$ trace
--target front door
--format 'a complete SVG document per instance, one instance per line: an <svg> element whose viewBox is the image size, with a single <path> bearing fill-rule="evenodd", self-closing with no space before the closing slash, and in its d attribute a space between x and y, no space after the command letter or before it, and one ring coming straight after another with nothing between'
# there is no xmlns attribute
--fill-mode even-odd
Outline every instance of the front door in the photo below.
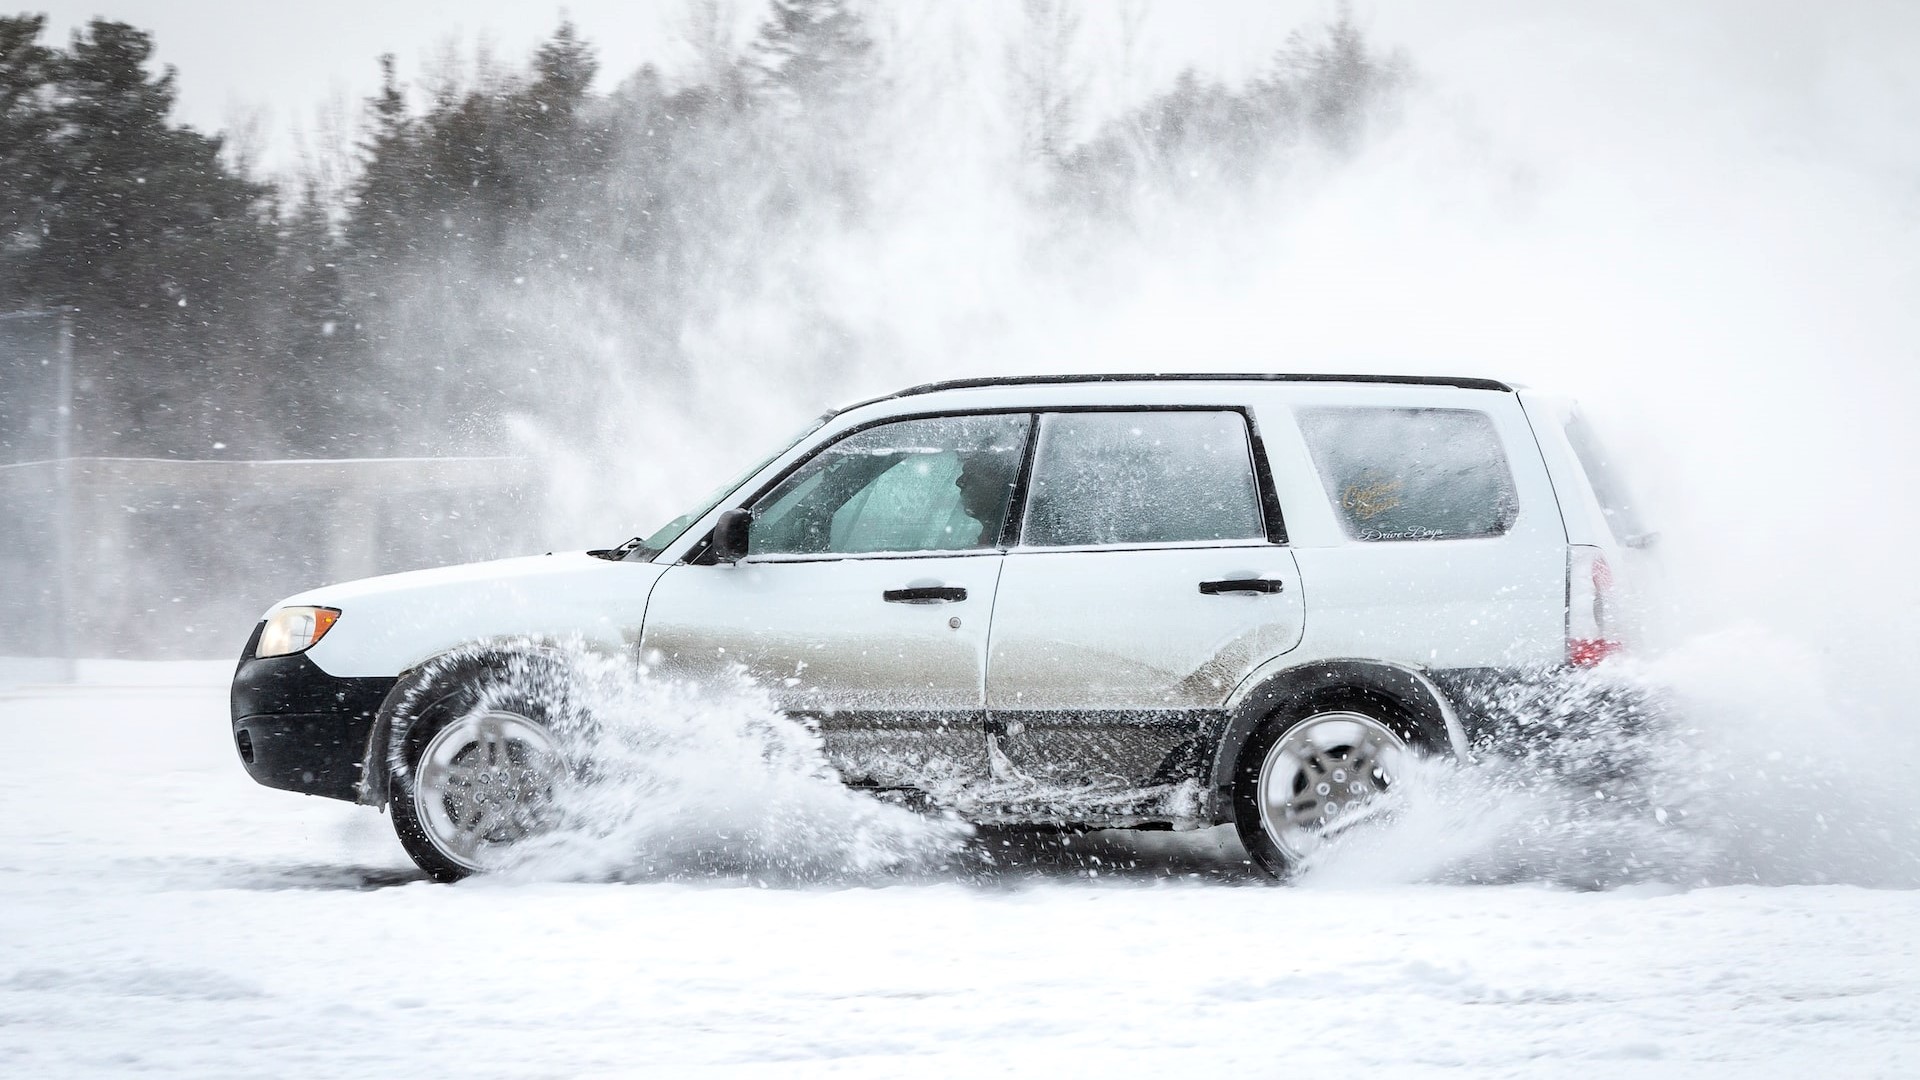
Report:
<svg viewBox="0 0 1920 1080"><path fill-rule="evenodd" d="M1126 789L1173 781L1191 773L1190 757L1234 690L1257 666L1299 644L1305 622L1299 572L1257 475L1249 421L1236 409L1054 413L1041 416L1028 499L1018 538L1002 573L988 669L988 707L996 744L1016 773L1050 787Z"/></svg>
<svg viewBox="0 0 1920 1080"><path fill-rule="evenodd" d="M658 675L714 681L740 670L768 691L781 709L817 724L830 760L849 783L942 790L977 778L985 772L985 667L989 625L1003 560L1001 539L1031 420L1025 413L906 419L869 427L839 438L753 500L748 556L735 565L682 564L667 571L650 597L641 641L643 658Z"/></svg>

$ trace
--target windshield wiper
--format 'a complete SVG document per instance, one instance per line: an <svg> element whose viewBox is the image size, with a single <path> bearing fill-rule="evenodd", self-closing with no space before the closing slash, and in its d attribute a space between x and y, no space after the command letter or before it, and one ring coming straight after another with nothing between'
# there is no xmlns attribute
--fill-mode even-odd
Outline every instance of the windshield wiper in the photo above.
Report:
<svg viewBox="0 0 1920 1080"><path fill-rule="evenodd" d="M585 554L610 561L623 561L628 555L644 546L644 537L634 537L614 548L589 550Z"/></svg>

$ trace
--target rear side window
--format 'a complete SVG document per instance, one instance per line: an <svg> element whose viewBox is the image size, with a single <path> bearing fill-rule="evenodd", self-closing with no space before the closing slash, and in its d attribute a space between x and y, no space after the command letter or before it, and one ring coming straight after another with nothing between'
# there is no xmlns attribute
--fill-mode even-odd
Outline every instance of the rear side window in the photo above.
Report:
<svg viewBox="0 0 1920 1080"><path fill-rule="evenodd" d="M1061 413L1042 415L1021 540L1027 546L1070 546L1264 539L1265 532L1254 475L1246 420L1240 413L1226 410Z"/></svg>
<svg viewBox="0 0 1920 1080"><path fill-rule="evenodd" d="M1344 407L1300 409L1299 421L1325 489L1348 536L1363 541L1437 540L1497 536L1511 529L1519 505L1511 472L1490 417L1480 411L1452 409Z"/></svg>

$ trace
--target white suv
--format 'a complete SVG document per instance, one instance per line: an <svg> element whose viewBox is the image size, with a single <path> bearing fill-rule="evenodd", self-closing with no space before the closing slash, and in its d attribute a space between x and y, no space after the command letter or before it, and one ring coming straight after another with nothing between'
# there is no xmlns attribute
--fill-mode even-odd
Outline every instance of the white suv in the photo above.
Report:
<svg viewBox="0 0 1920 1080"><path fill-rule="evenodd" d="M1620 645L1615 574L1641 535L1569 404L1484 379L1306 375L1136 376L973 379L922 386L831 413L702 506L621 547L406 573L314 589L270 608L247 646L233 685L233 731L243 763L261 784L393 808L398 836L421 867L445 880L483 869L539 824L538 808L569 768L536 699L511 693L511 654L563 639L627 657L659 679L710 680L750 673L787 712L811 725L844 782L991 822L1083 827L1193 828L1231 821L1257 863L1278 876L1359 813L1408 751L1465 756L1472 732L1459 687L1597 663Z"/></svg>

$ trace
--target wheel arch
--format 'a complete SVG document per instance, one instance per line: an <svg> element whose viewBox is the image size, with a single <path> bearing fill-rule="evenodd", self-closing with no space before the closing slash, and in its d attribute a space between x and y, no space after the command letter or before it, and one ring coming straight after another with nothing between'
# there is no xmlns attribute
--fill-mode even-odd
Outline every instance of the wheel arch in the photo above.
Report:
<svg viewBox="0 0 1920 1080"><path fill-rule="evenodd" d="M521 637L473 641L426 658L401 673L377 710L364 752L363 776L359 786L358 803L384 808L391 801L394 774L409 732L419 717L480 674L508 675L526 671L531 663L561 664L584 649L595 652L591 644L549 637Z"/></svg>
<svg viewBox="0 0 1920 1080"><path fill-rule="evenodd" d="M1299 664L1251 677L1229 705L1227 719L1211 752L1205 778L1222 820L1231 820L1233 803L1232 790L1240 754L1259 726L1266 718L1328 691L1356 691L1380 695L1396 703L1430 732L1444 732L1449 749L1460 761L1469 758L1469 746L1463 726L1451 701L1426 673L1417 668L1388 661L1359 658L1335 658Z"/></svg>

